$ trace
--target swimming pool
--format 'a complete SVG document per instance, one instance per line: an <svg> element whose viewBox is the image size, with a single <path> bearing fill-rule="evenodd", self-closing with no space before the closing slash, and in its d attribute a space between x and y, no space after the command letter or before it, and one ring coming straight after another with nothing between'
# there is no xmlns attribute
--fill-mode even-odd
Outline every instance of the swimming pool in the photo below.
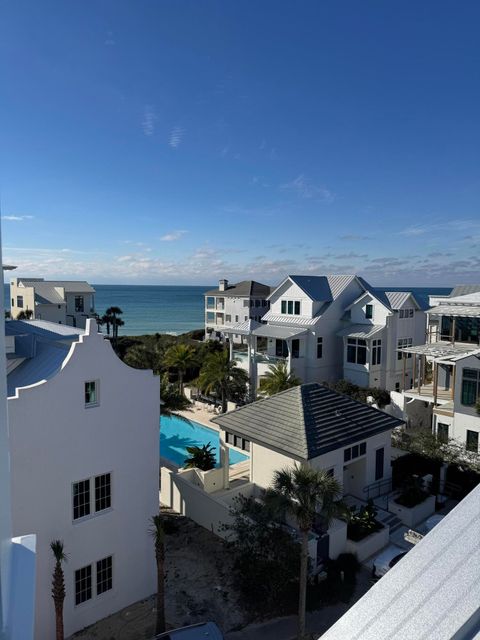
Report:
<svg viewBox="0 0 480 640"><path fill-rule="evenodd" d="M219 434L218 432L192 420L185 422L173 416L171 417L162 417L160 429L160 455L179 466L183 467L185 459L189 456L186 450L186 446L202 446L210 443L215 448L215 452L218 468L220 459L219 450ZM230 448L229 459L231 465L248 459L248 456Z"/></svg>

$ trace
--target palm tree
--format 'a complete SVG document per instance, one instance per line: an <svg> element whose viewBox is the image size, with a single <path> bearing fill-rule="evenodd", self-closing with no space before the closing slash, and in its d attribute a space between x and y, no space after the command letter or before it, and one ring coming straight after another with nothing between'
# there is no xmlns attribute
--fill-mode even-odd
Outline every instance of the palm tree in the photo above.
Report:
<svg viewBox="0 0 480 640"><path fill-rule="evenodd" d="M197 468L203 471L207 471L213 469L216 463L215 449L210 442L202 447L196 446L187 446L186 449L190 456L189 458L185 459L185 469Z"/></svg>
<svg viewBox="0 0 480 640"><path fill-rule="evenodd" d="M181 395L184 395L184 384L183 382L185 374L188 370L197 364L197 356L195 348L191 345L180 343L172 346L165 352L164 365L177 371L179 386Z"/></svg>
<svg viewBox="0 0 480 640"><path fill-rule="evenodd" d="M33 311L28 309L20 311L16 318L18 320L30 320L33 316Z"/></svg>
<svg viewBox="0 0 480 640"><path fill-rule="evenodd" d="M298 640L303 640L305 636L306 626L305 618L306 614L306 595L308 564L308 535L318 514L323 515L327 521L334 518L336 501L342 497L342 487L336 479L323 470L317 470L304 466L296 466L292 468L286 468L274 473L273 490L285 500L285 509L296 519L301 539L301 551L299 589L298 629L297 636ZM343 512L343 507L337 509Z"/></svg>
<svg viewBox="0 0 480 640"><path fill-rule="evenodd" d="M246 393L246 385L248 381L248 375L244 370L237 367L237 362L229 360L229 354L227 350L217 352L213 352L207 356L200 372L198 381L200 389L207 393L216 393L221 399L223 413L227 410L227 401L233 393Z"/></svg>
<svg viewBox="0 0 480 640"><path fill-rule="evenodd" d="M112 317L106 314L105 314L101 317L100 322L100 324L106 326L108 337L110 334L110 329L112 321Z"/></svg>
<svg viewBox="0 0 480 640"><path fill-rule="evenodd" d="M190 409L191 403L185 396L180 393L178 385L170 383L168 373L164 373L160 379L161 417L174 417L190 424L190 420L178 412Z"/></svg>
<svg viewBox="0 0 480 640"><path fill-rule="evenodd" d="M301 380L292 373L288 371L286 363L281 362L277 364L269 366L269 369L260 380L259 391L267 396L271 396L301 384Z"/></svg>
<svg viewBox="0 0 480 640"><path fill-rule="evenodd" d="M163 524L163 520L160 514L152 516L150 532L154 540L155 553L157 568L157 590L156 613L156 634L165 632L165 598L164 575L164 570L165 550L164 546L165 532Z"/></svg>
<svg viewBox="0 0 480 640"><path fill-rule="evenodd" d="M62 565L67 559L64 549L63 541L59 540L54 540L49 544L55 559L55 566L52 581L52 597L54 601L56 620L56 640L64 640L63 609L63 605L65 597L65 589L64 574Z"/></svg>
<svg viewBox="0 0 480 640"><path fill-rule="evenodd" d="M114 344L116 344L118 336L118 328L126 323L118 317L124 312L117 306L112 306L107 309L104 318L109 318L109 323L107 323L107 332L109 335L109 324L113 325L112 326L112 335Z"/></svg>

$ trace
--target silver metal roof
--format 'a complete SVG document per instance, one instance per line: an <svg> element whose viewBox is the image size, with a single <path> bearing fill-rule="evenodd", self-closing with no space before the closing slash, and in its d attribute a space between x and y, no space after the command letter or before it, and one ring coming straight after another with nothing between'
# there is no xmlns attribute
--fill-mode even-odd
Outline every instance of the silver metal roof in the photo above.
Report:
<svg viewBox="0 0 480 640"><path fill-rule="evenodd" d="M472 640L479 637L480 631L480 487L477 487L391 569L322 636L322 640Z"/></svg>
<svg viewBox="0 0 480 640"><path fill-rule="evenodd" d="M34 356L27 359L12 371L7 377L7 392L9 397L14 395L17 388L24 387L51 378L55 373L59 371L69 351L70 345L38 339L36 342Z"/></svg>
<svg viewBox="0 0 480 640"><path fill-rule="evenodd" d="M336 299L351 282L356 279L356 275L324 275L314 276L290 275L287 278L298 285L313 301L324 301L329 302Z"/></svg>
<svg viewBox="0 0 480 640"><path fill-rule="evenodd" d="M270 325L262 325L253 331L253 335L264 337L283 339L287 339L303 335L308 333L308 329L302 328L298 328L286 327Z"/></svg>
<svg viewBox="0 0 480 640"><path fill-rule="evenodd" d="M395 310L400 309L410 297L412 297L416 306L417 304L411 292L406 291L404 292L395 292L385 291L385 295L388 301L391 308Z"/></svg>
<svg viewBox="0 0 480 640"><path fill-rule="evenodd" d="M250 335L254 329L262 326L262 324L252 319L248 319L250 320L239 323L237 323L230 325L224 325L216 328L221 332L229 334L242 335Z"/></svg>
<svg viewBox="0 0 480 640"><path fill-rule="evenodd" d="M330 451L342 448L403 424L403 422L381 411L347 397L317 383L307 383L245 406L213 419L221 428L271 449L281 452L298 461L312 459Z"/></svg>
<svg viewBox="0 0 480 640"><path fill-rule="evenodd" d="M428 315L447 316L479 317L480 317L480 305L476 306L450 305L442 304L427 311Z"/></svg>
<svg viewBox="0 0 480 640"><path fill-rule="evenodd" d="M320 314L312 318L302 316L288 315L281 315L275 314L271 311L269 311L261 318L265 321L291 325L291 324L296 325L312 326L318 322Z"/></svg>
<svg viewBox="0 0 480 640"><path fill-rule="evenodd" d="M95 289L86 281L50 281L42 279L28 278L18 278L18 282L20 282L26 287L34 287L36 291L41 284L62 288L69 293L95 293Z"/></svg>
<svg viewBox="0 0 480 640"><path fill-rule="evenodd" d="M384 325L353 324L337 333L337 336L344 337L352 337L356 338L367 339L377 334L385 329Z"/></svg>

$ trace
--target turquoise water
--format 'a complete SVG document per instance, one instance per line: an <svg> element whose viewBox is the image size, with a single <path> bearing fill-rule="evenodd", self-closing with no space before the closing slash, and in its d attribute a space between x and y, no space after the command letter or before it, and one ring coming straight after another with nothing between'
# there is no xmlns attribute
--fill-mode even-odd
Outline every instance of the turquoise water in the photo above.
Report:
<svg viewBox="0 0 480 640"><path fill-rule="evenodd" d="M204 293L213 286L191 286L97 285L93 284L96 290L95 302L97 311L101 316L109 306L119 306L123 311L122 318L125 322L125 326L120 328L119 335L136 335L160 333L169 333L178 334L204 327ZM447 295L452 288L426 287L422 288L416 287L411 289L421 303L426 304L428 294ZM5 284L5 308L10 309L9 286ZM407 287L387 287L392 291L405 290Z"/></svg>
<svg viewBox="0 0 480 640"><path fill-rule="evenodd" d="M160 455L179 466L184 466L184 462L188 455L186 448L188 446L201 446L211 443L215 450L218 468L220 459L219 448L219 433L205 426L193 421L187 423L175 417L162 417L160 431ZM231 464L247 460L249 457L230 448L229 460Z"/></svg>

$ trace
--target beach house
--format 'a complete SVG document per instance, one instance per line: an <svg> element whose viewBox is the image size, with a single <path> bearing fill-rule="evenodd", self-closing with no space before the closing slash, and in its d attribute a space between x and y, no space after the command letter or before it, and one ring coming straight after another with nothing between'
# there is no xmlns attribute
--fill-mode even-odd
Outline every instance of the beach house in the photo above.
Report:
<svg viewBox="0 0 480 640"><path fill-rule="evenodd" d="M68 560L64 565L66 597L64 607L65 635L69 635L155 592L156 574L153 546L148 531L150 517L158 512L159 436L159 381L150 371L131 369L116 356L109 341L98 332L96 322L88 318L85 330L40 320L6 322L7 377L10 436L12 527L14 535L37 534L37 565L35 595L35 639L40 640L55 637L55 616L50 587L54 562L49 543L55 539L62 539Z"/></svg>
<svg viewBox="0 0 480 640"><path fill-rule="evenodd" d="M85 328L87 319L95 314L94 289L91 285L84 281L47 281L42 278L10 278L10 289L11 317L15 320L22 311L25 316L80 328Z"/></svg>
<svg viewBox="0 0 480 640"><path fill-rule="evenodd" d="M411 387L405 389L399 401L408 425L430 427L441 439L454 438L470 452L479 453L480 425L479 403L480 397L480 285L477 290L461 295L455 295L455 288L451 296L436 300L438 304L428 310L428 341L425 345L405 347L401 350L402 358L411 358L413 363L413 377Z"/></svg>
<svg viewBox="0 0 480 640"><path fill-rule="evenodd" d="M205 293L205 338L220 338L223 333L223 327L227 328L235 324L247 322L249 319L260 323L269 306L267 299L272 290L270 286L251 280L230 284L228 280L222 278L217 289L210 290ZM229 334L232 341L241 342L242 338L241 334Z"/></svg>
<svg viewBox="0 0 480 640"><path fill-rule="evenodd" d="M268 297L269 309L259 322L252 319L222 328L224 336L242 335L247 347L243 350L236 350L230 340L231 355L249 374L253 389L270 366L282 362L303 382L330 382L345 378L359 385L383 388L388 390L401 389L403 380L411 375L411 362L404 363L398 358L397 349L404 345L416 345L425 343L426 318L424 311L410 292L390 292L372 287L362 278L352 275L300 276L289 275Z"/></svg>

